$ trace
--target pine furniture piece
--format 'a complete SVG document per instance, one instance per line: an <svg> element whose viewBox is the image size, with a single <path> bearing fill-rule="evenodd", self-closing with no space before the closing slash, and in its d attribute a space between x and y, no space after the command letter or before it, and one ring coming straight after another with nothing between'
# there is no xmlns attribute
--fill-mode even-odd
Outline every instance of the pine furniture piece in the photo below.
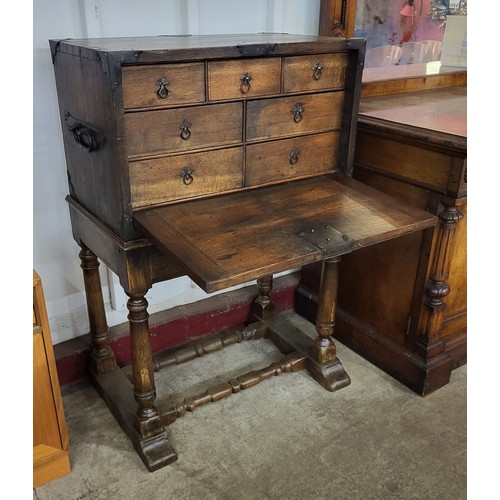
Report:
<svg viewBox="0 0 500 500"><path fill-rule="evenodd" d="M337 356L333 337L339 257L366 246L414 232L432 233L436 218L352 180L351 174L365 40L277 34L214 36L172 36L51 41L67 164L70 212L74 239L80 245L93 349L88 373L149 470L155 470L177 459L165 428L186 412L246 389L272 376L304 369L327 390L336 391L351 382ZM225 332L173 354L153 356L145 294L154 283L186 274L208 293L257 279L258 291L248 325L236 332ZM266 337L284 354L280 362L240 376L175 405L157 401L154 374L163 367L185 362L238 342ZM315 340L294 326L287 315L276 314L270 296L274 274L313 262L322 262L321 288ZM117 365L107 339L108 332L98 271L98 257L117 274L128 298L132 358L131 381Z"/></svg>
<svg viewBox="0 0 500 500"><path fill-rule="evenodd" d="M64 412L55 361L42 284L39 275L33 269L33 487L37 487L49 481L67 474L71 471L69 456L69 443Z"/></svg>
<svg viewBox="0 0 500 500"><path fill-rule="evenodd" d="M466 86L432 89L361 99L353 177L368 185L436 215L440 221L431 238L417 233L356 252L344 258L341 270L335 335L338 339L421 395L426 395L448 383L452 370L466 362L467 329L467 179ZM301 282L296 292L296 310L310 319L315 317L318 289L317 281L320 269L314 265L302 269Z"/></svg>

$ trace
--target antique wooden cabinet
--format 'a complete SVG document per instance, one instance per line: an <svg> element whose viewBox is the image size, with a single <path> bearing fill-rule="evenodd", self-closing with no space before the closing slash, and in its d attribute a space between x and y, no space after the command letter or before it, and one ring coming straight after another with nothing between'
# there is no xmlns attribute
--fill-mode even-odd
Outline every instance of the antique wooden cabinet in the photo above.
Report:
<svg viewBox="0 0 500 500"><path fill-rule="evenodd" d="M425 395L448 383L452 369L466 362L467 300L467 221L466 87L445 87L436 89L361 99L353 177L368 185L437 215L440 222L430 240L424 241L421 234L414 234L357 252L344 258L340 276L336 334L337 338L420 394ZM313 266L304 268L296 297L296 310L310 318L314 318L319 268Z"/></svg>
<svg viewBox="0 0 500 500"><path fill-rule="evenodd" d="M336 355L333 333L340 257L358 249L415 232L429 234L437 222L433 215L402 203L351 178L365 40L276 34L158 37L51 41L68 170L69 204L74 238L80 246L93 348L89 375L150 471L173 462L177 457L164 429L184 413L243 390L281 373L307 369L313 378L330 392L344 387L351 382ZM186 274L208 293L257 279L258 291L247 326L237 332L226 332L175 353L153 355L149 332L146 293L154 283ZM242 341L266 337L283 353L282 361L230 380L177 404L157 402L154 372ZM270 295L274 274L319 261L322 269L315 339L293 326L289 316L276 313ZM132 355L131 379L117 366L110 347L98 271L99 257L117 274L127 295Z"/></svg>
<svg viewBox="0 0 500 500"><path fill-rule="evenodd" d="M33 270L33 488L69 473L71 469L69 457L69 441L54 355L41 280L38 274Z"/></svg>

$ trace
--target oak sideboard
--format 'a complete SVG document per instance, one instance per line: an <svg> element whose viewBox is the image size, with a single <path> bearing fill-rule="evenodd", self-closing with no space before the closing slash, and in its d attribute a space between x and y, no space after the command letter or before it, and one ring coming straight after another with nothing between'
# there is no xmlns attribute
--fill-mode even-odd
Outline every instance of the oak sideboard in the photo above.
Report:
<svg viewBox="0 0 500 500"><path fill-rule="evenodd" d="M467 342L467 179L466 86L437 88L361 99L354 162L354 178L368 185L436 215L440 221L430 239L422 238L422 234L414 234L359 251L344 258L339 281L339 296L335 337L421 395L426 395L448 383L452 370L466 362ZM304 268L296 296L296 310L310 319L315 316L318 270L313 264Z"/></svg>

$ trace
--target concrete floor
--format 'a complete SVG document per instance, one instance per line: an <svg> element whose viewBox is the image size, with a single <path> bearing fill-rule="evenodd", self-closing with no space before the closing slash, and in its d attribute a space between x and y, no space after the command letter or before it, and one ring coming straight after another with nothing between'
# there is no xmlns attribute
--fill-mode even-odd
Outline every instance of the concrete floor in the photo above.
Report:
<svg viewBox="0 0 500 500"><path fill-rule="evenodd" d="M222 401L204 406L169 425L170 438L178 454L177 462L151 474L147 470L102 400L90 385L80 384L62 392L70 440L71 474L36 488L33 498L41 500L111 499L199 499L208 500L301 499L423 499L458 500L467 498L466 365L455 370L448 385L425 398L420 397L365 360L337 342L338 356L352 380L351 385L335 393L327 392L304 371L272 378ZM213 383L224 382L237 375L265 366L282 356L268 340L258 340L237 345L187 364L163 370L156 377L158 399L168 393L176 402L191 394L197 394Z"/></svg>

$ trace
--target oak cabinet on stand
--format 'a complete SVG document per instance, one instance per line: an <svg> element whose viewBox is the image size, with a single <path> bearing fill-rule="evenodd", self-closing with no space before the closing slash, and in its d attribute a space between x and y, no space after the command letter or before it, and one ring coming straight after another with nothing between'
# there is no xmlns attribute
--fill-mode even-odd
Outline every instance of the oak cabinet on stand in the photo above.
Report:
<svg viewBox="0 0 500 500"><path fill-rule="evenodd" d="M365 40L279 34L248 34L177 37L112 38L51 41L66 157L73 238L80 245L92 345L88 375L151 472L178 460L166 428L188 412L252 387L272 377L304 369L325 389L332 392L348 387L350 379L337 356L333 336L338 273L341 257L364 247L417 232L431 235L437 221L435 216L395 200L351 178L356 123ZM256 279L258 291L247 324L238 331L221 333L172 353L154 352L149 330L146 294L153 284L187 275L208 294ZM177 403L156 397L155 373L243 341L266 338L282 353L279 362L242 374ZM322 268L315 339L293 324L293 312L278 313L271 298L274 274L319 261ZM121 369L110 346L98 268L100 259L116 273L128 297L132 365Z"/></svg>
<svg viewBox="0 0 500 500"><path fill-rule="evenodd" d="M49 481L70 473L69 444L65 418L50 332L41 280L37 273L33 270L33 487L37 487Z"/></svg>

